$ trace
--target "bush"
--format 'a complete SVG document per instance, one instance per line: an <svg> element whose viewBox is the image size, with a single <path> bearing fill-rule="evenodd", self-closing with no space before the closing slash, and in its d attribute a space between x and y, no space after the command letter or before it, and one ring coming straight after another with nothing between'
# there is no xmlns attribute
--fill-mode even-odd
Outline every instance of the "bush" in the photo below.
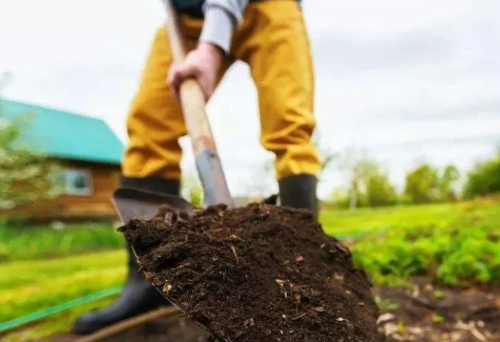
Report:
<svg viewBox="0 0 500 342"><path fill-rule="evenodd" d="M397 202L397 195L394 187L390 184L388 176L384 174L379 173L375 173L370 175L367 181L366 188L366 202L368 206L373 207L393 205Z"/></svg>
<svg viewBox="0 0 500 342"><path fill-rule="evenodd" d="M57 196L60 192L60 188L57 181L58 177L58 169L56 165L48 160L43 156L26 149L19 148L17 144L22 128L22 122L12 122L3 118L0 111L0 209L10 209L22 205L42 200L51 199Z"/></svg>
<svg viewBox="0 0 500 342"><path fill-rule="evenodd" d="M500 146L499 148L496 157L490 160L479 163L472 169L468 175L464 190L464 197L468 198L472 198L476 196L482 196L500 192Z"/></svg>
<svg viewBox="0 0 500 342"><path fill-rule="evenodd" d="M435 201L439 198L439 194L438 185L439 181L437 169L428 164L423 164L410 171L406 176L405 195L409 197L412 203L427 203Z"/></svg>
<svg viewBox="0 0 500 342"><path fill-rule="evenodd" d="M424 163L409 172L406 176L405 195L411 203L421 204L422 203L429 203L450 200L456 200L458 196L455 190L455 185L459 178L459 170L453 165L447 165L442 172L437 168L429 164Z"/></svg>
<svg viewBox="0 0 500 342"><path fill-rule="evenodd" d="M351 178L349 189L337 189L331 194L330 198L338 207L373 207L394 205L397 201L397 194L395 188L390 182L388 175L382 171L377 162L371 159L363 158L355 162L350 169Z"/></svg>

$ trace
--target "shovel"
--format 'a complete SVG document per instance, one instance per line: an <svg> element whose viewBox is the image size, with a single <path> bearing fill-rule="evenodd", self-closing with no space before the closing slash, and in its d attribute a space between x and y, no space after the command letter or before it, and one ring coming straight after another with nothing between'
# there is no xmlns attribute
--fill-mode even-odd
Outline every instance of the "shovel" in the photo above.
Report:
<svg viewBox="0 0 500 342"><path fill-rule="evenodd" d="M208 119L205 110L206 102L198 82L194 79L187 79L180 87L179 92L181 105L187 129L195 156L196 167L204 190L204 200L207 205L226 204L229 208L233 208L234 204L229 191ZM127 223L131 218L150 219L157 214L160 206L165 204L175 209L192 212L191 205L182 198L149 192L122 188L115 192L113 198L115 206L123 223ZM166 8L168 17L167 26L171 50L175 62L182 62L186 56L186 49L177 14L173 7L171 0L163 0Z"/></svg>
<svg viewBox="0 0 500 342"><path fill-rule="evenodd" d="M197 81L193 79L188 79L180 87L179 91L181 105L189 136L191 140L197 169L203 188L205 196L204 200L207 205L226 204L229 208L233 208L234 204L227 186L220 159L217 153L216 146L205 110L206 103L201 89ZM114 192L113 201L121 220L125 224L134 218L143 219L151 219L159 212L160 206L167 205L173 210L186 212L190 214L194 214L191 204L180 197L165 195L153 192L149 192L132 189L121 188ZM174 61L179 62L183 61L186 55L186 50L177 15L170 0L164 0L167 11L168 19L167 25ZM172 299L164 295L175 307L180 308ZM157 288L162 294L161 289Z"/></svg>

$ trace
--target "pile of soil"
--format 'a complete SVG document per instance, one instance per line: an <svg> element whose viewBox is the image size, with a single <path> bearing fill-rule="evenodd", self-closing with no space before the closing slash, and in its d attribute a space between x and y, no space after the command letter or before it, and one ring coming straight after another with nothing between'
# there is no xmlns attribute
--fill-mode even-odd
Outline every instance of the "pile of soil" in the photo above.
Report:
<svg viewBox="0 0 500 342"><path fill-rule="evenodd" d="M364 272L353 268L350 251L335 239L325 235L310 211L292 209L266 204L252 204L246 207L229 210L221 205L198 211L192 216L165 208L152 220L133 220L120 229L134 248L147 280L159 288L168 299L184 311L188 317L204 326L220 341L235 342L279 341L284 342L321 342L340 341L367 342L378 341L376 321L379 312L371 297L370 284Z"/></svg>

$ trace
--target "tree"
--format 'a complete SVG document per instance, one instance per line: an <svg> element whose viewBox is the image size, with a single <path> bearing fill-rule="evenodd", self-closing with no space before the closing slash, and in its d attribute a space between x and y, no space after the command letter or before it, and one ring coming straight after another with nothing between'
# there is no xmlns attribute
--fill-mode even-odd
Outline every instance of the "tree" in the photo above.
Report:
<svg viewBox="0 0 500 342"><path fill-rule="evenodd" d="M443 172L439 180L439 187L441 198L444 200L456 200L458 197L455 187L456 182L460 179L460 173L456 166L450 164L445 167Z"/></svg>
<svg viewBox="0 0 500 342"><path fill-rule="evenodd" d="M437 168L427 163L424 163L419 165L408 173L406 177L405 194L412 203L426 203L450 200L456 200L458 196L456 188L456 184L460 177L460 174L456 166L450 164L446 166L441 171Z"/></svg>
<svg viewBox="0 0 500 342"><path fill-rule="evenodd" d="M17 121L8 120L2 112L2 93L4 89L8 84L12 77L11 73L3 73L0 77L0 209L8 209L34 202L52 199L61 194L62 186L59 179L60 171L56 164L50 161L42 155L34 152L29 149L20 147L18 143L23 126L29 123L26 116Z"/></svg>
<svg viewBox="0 0 500 342"><path fill-rule="evenodd" d="M338 189L334 191L335 196L329 196L339 205L343 205L340 203L348 203L347 207L353 210L357 208L361 199L360 186L360 180L365 170L366 163L363 163L362 160L367 160L366 154L364 151L360 151L353 147L347 147L342 153L335 156L332 160L331 165L335 165L337 170L344 174L346 179L348 186L343 189ZM343 195L347 195L347 199L341 199Z"/></svg>
<svg viewBox="0 0 500 342"><path fill-rule="evenodd" d="M376 161L369 159L361 159L355 164L353 174L353 189L350 191L357 192L358 203L362 206L368 206L372 207L392 205L396 203L397 197L395 188L390 183L388 176L380 170L380 167Z"/></svg>
<svg viewBox="0 0 500 342"><path fill-rule="evenodd" d="M351 164L349 170L349 188L346 190L335 190L331 197L338 205L347 206L352 209L365 206L386 206L395 204L397 201L397 194L394 186L391 185L388 175L382 171L380 167L376 161L363 156ZM345 160L353 160L351 155Z"/></svg>
<svg viewBox="0 0 500 342"><path fill-rule="evenodd" d="M23 124L22 122L13 122L5 119L2 115L0 106L0 209L10 209L22 205L43 200L52 199L60 193L60 188L58 180L59 171L56 165L48 160L43 156L26 149L19 148L17 143Z"/></svg>
<svg viewBox="0 0 500 342"><path fill-rule="evenodd" d="M392 205L396 204L397 200L397 194L395 188L391 185L388 177L386 174L382 174L378 169L377 172L370 175L367 181L366 188L366 197L367 205L371 207L385 206Z"/></svg>
<svg viewBox="0 0 500 342"><path fill-rule="evenodd" d="M496 156L490 160L478 163L469 173L467 179L464 190L464 197L471 198L478 196L482 196L500 192L500 148L499 146Z"/></svg>
<svg viewBox="0 0 500 342"><path fill-rule="evenodd" d="M435 201L440 199L438 170L429 164L421 164L409 172L406 176L405 195L409 197L412 203L426 203Z"/></svg>

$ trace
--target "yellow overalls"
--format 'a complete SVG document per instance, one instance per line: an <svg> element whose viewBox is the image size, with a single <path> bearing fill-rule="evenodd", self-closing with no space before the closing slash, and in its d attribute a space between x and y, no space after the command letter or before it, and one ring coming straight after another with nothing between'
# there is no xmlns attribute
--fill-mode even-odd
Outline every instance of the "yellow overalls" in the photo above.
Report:
<svg viewBox="0 0 500 342"><path fill-rule="evenodd" d="M293 175L304 174L318 175L320 167L319 155L310 140L316 123L313 115L314 77L309 42L300 6L293 0L267 0L249 4L245 12L243 22L236 30L232 40L231 53L221 71L220 80L234 60L240 60L248 64L258 92L261 128L261 144L276 155L275 168L278 179ZM170 179L181 179L180 162L182 153L178 139L186 134L186 128L178 101L174 97L167 84L166 79L172 60L166 29L161 27L157 32L144 70L140 87L131 107L127 122L127 128L129 139L122 166L122 172L125 177L136 177L140 178L154 176ZM204 21L183 15L181 20L189 49L195 49Z"/></svg>

